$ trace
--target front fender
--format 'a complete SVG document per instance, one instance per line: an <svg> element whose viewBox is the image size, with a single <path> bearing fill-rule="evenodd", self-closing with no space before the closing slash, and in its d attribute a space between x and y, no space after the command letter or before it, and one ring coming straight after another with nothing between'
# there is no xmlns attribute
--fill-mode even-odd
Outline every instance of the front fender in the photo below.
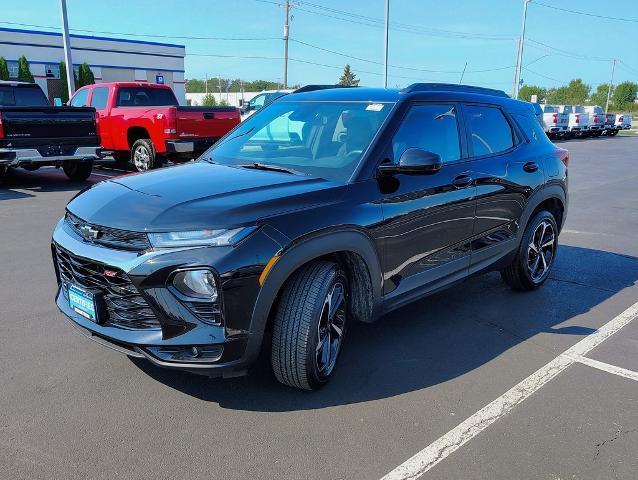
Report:
<svg viewBox="0 0 638 480"><path fill-rule="evenodd" d="M252 360L256 358L260 349L269 314L279 292L288 278L300 267L311 260L336 252L345 251L357 254L362 258L366 265L371 279L373 299L373 310L372 315L374 319L382 312L382 274L379 256L373 241L367 234L358 229L352 229L336 231L332 230L313 234L294 241L279 252L280 257L268 274L259 292L254 306L246 355Z"/></svg>

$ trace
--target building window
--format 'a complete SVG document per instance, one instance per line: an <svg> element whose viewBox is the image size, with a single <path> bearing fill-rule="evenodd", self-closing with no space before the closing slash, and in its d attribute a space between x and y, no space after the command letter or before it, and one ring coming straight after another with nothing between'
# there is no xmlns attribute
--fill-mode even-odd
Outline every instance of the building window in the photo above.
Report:
<svg viewBox="0 0 638 480"><path fill-rule="evenodd" d="M18 62L16 61L7 61L7 65L9 72L9 77L12 79L17 79L18 77Z"/></svg>
<svg viewBox="0 0 638 480"><path fill-rule="evenodd" d="M45 64L46 77L48 78L59 79L60 77L60 65L58 64L47 64L46 66Z"/></svg>

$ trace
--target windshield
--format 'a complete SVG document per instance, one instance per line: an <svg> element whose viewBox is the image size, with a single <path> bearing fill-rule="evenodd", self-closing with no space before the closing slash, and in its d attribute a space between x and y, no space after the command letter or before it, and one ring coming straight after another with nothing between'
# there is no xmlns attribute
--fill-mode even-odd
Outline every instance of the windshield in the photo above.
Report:
<svg viewBox="0 0 638 480"><path fill-rule="evenodd" d="M205 154L202 158L224 165L249 166L260 165L275 166L299 174L315 176L339 182L347 182L357 166L361 157L388 114L393 104L360 102L277 101L250 118Z"/></svg>

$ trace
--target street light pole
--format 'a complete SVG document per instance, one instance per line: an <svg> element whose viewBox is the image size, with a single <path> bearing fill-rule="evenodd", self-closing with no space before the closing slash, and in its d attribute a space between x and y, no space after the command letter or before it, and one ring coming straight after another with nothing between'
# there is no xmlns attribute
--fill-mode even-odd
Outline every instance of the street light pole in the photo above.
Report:
<svg viewBox="0 0 638 480"><path fill-rule="evenodd" d="M284 34L283 38L284 42L284 65L283 84L283 88L286 89L288 81L288 55L289 33L289 20L290 4L289 0L286 0L284 5L285 13Z"/></svg>
<svg viewBox="0 0 638 480"><path fill-rule="evenodd" d="M70 97L75 93L74 74L69 36L68 22L67 15L66 0L60 0L60 7L63 26L63 38L64 54L66 66L66 79L68 88L69 96Z"/></svg>
<svg viewBox="0 0 638 480"><path fill-rule="evenodd" d="M389 6L390 0L385 0L385 36L384 59L384 88L388 88L388 57L389 35L389 14L390 10Z"/></svg>
<svg viewBox="0 0 638 480"><path fill-rule="evenodd" d="M521 35L519 39L517 55L513 89L513 93L512 97L516 99L518 98L519 91L521 78L521 74L523 55L524 44L525 40L526 22L528 8L528 4L533 0L524 0L524 7L522 24Z"/></svg>
<svg viewBox="0 0 638 480"><path fill-rule="evenodd" d="M613 58L612 63L612 67L611 80L609 86L606 102L605 109L605 114L607 114L610 101L611 93L613 86L615 70L615 68L617 60Z"/></svg>

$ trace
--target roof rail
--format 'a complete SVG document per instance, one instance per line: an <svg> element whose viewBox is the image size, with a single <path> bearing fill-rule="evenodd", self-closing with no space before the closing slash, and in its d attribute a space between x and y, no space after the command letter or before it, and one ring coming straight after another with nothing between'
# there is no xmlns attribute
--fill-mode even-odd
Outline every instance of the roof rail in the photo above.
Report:
<svg viewBox="0 0 638 480"><path fill-rule="evenodd" d="M320 90L340 88L353 88L353 86L338 85L306 85L295 90L291 93L301 93Z"/></svg>
<svg viewBox="0 0 638 480"><path fill-rule="evenodd" d="M500 90L474 86L457 84L433 83L414 83L403 89L399 92L404 94L407 93L427 91L444 91L457 92L474 93L509 98L509 97L504 91Z"/></svg>

